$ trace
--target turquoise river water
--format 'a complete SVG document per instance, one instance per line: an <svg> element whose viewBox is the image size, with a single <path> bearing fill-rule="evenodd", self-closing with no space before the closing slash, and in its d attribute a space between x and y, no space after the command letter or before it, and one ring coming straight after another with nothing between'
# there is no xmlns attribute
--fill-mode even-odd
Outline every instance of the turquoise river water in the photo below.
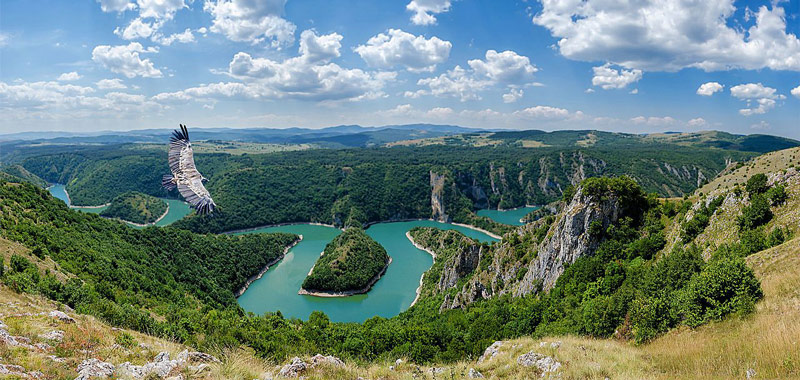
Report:
<svg viewBox="0 0 800 380"><path fill-rule="evenodd" d="M516 209L506 210L500 210L482 209L477 211L477 215L488 217L498 222L511 225L519 226L524 224L521 220L524 216L531 212L540 208L540 206L532 206L528 207L521 207Z"/></svg>
<svg viewBox="0 0 800 380"><path fill-rule="evenodd" d="M169 206L168 214L155 224L157 226L165 226L183 218L191 212L191 209L188 204L182 201L173 199L162 198ZM98 214L107 208L107 206L99 207L81 207L71 206L69 200L64 184L55 184L47 188L49 192L56 198L60 199L69 205L73 209L89 213L94 213ZM138 226L130 225L135 228L139 228Z"/></svg>

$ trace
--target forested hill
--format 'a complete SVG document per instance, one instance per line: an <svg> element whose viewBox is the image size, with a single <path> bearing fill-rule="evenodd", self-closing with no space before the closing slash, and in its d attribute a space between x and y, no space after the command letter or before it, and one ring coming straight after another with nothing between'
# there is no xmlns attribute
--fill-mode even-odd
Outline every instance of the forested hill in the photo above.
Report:
<svg viewBox="0 0 800 380"><path fill-rule="evenodd" d="M96 215L71 210L61 201L52 197L48 192L26 183L0 182L0 238L20 243L30 249L36 261L52 258L60 272L73 279L66 282L51 274L42 275L26 270L24 262L10 263L18 272L10 279L6 273L5 283L20 291L38 292L67 304L80 312L94 314L119 325L159 334L187 338L192 331L177 325L177 320L161 322L165 316L174 316L182 310L191 311L204 306L239 309L232 293L244 284L248 277L282 254L286 247L298 237L290 234L259 234L243 236L201 235L178 229L150 227L138 230ZM160 317L152 318L151 313Z"/></svg>
<svg viewBox="0 0 800 380"><path fill-rule="evenodd" d="M531 149L514 147L407 147L331 150L312 150L255 155L195 154L197 166L209 180L207 185L220 209L217 217L177 222L177 226L201 232L216 232L276 223L316 221L340 225L354 225L383 220L410 218L431 218L467 222L491 228L491 223L472 214L475 208L509 208L530 204L542 204L557 199L568 186L588 177L602 175L629 174L646 189L667 196L679 196L691 191L733 162L751 158L755 153L669 144L641 143L620 149L587 147L566 149L552 148ZM115 195L134 190L157 196L172 196L160 189L160 176L167 172L165 153L161 150L122 146L80 150L31 157L21 162L25 168L51 182L65 183L74 204L95 205L109 202ZM432 197L443 206L443 212L434 215L431 205ZM432 177L440 181L439 193L432 193Z"/></svg>
<svg viewBox="0 0 800 380"><path fill-rule="evenodd" d="M303 289L310 291L333 292L366 292L375 280L382 274L389 263L390 259L385 249L358 227L353 227L346 230L331 241L326 247L322 255L317 261L312 269L312 273L307 276L302 285Z"/></svg>
<svg viewBox="0 0 800 380"><path fill-rule="evenodd" d="M149 195L138 192L126 192L114 198L108 208L102 211L100 215L105 217L118 219L139 224L145 224L154 223L166 213L168 209L167 203L160 199Z"/></svg>

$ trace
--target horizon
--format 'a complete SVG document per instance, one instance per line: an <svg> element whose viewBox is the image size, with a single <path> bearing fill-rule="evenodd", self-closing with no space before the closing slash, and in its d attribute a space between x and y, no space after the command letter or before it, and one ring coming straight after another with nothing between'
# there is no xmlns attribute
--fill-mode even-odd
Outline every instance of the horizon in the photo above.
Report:
<svg viewBox="0 0 800 380"><path fill-rule="evenodd" d="M742 135L765 134L800 139L800 1L723 1L674 6L667 2L626 5L606 10L602 4L568 7L549 0L501 2L482 0L400 0L385 2L354 1L347 8L323 1L273 0L255 3L240 1L192 1L98 0L79 3L48 1L34 5L24 1L4 2L0 21L0 109L6 117L0 123L0 135L28 132L96 133L150 129L172 129L180 122L196 128L325 128L344 125L373 126L431 124L490 130L591 130L637 134L649 133L719 131ZM632 32L644 34L638 39L619 38Z"/></svg>

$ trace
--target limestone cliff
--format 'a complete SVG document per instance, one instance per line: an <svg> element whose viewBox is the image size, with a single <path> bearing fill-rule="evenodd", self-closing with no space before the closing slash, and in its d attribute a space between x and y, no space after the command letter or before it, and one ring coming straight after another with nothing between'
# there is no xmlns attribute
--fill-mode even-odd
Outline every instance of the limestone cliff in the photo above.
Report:
<svg viewBox="0 0 800 380"><path fill-rule="evenodd" d="M438 174L430 170L431 201L432 214L431 215L432 219L443 222L449 222L450 220L449 216L445 212L445 206L443 200L443 195L445 183L445 174Z"/></svg>

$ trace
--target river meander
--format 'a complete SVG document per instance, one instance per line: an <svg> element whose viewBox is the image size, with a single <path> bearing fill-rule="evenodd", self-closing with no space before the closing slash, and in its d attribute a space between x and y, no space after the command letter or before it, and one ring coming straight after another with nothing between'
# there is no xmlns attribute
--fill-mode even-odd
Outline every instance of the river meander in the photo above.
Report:
<svg viewBox="0 0 800 380"><path fill-rule="evenodd" d="M243 295L238 298L239 303L245 310L260 314L270 311L280 311L284 316L307 319L310 313L316 310L324 311L332 321L361 322L374 316L392 317L407 309L415 298L421 275L432 265L433 259L428 253L413 246L405 235L407 231L418 226L457 230L470 237L486 242L497 240L476 230L465 227L425 220L414 221L377 223L367 228L366 233L382 245L393 260L386 272L367 294L336 298L325 298L297 294L303 281L327 243L342 231L332 227L306 224L298 224L263 228L239 233L288 232L303 235L303 240L291 249L284 259L268 270L261 279L254 281Z"/></svg>
<svg viewBox="0 0 800 380"><path fill-rule="evenodd" d="M514 209L506 210L502 210L482 209L477 211L477 215L481 216L485 216L490 218L497 222L517 226L525 224L520 220L529 213L540 208L540 206L527 206Z"/></svg>

